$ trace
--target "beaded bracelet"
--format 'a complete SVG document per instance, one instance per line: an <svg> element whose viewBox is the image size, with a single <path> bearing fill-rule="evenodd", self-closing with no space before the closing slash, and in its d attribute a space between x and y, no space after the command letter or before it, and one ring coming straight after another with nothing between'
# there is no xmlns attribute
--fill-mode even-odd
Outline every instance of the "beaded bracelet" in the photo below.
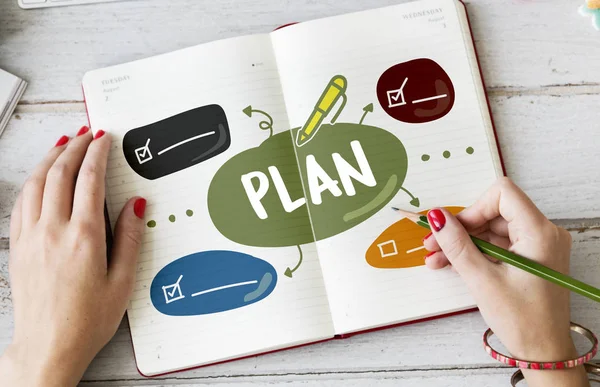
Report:
<svg viewBox="0 0 600 387"><path fill-rule="evenodd" d="M587 373L596 376L600 377L600 364L586 363L585 362L584 366ZM524 379L524 375L520 369L512 375L511 380L511 386L514 387L520 382ZM600 384L600 379L589 379L589 382L596 383Z"/></svg>
<svg viewBox="0 0 600 387"><path fill-rule="evenodd" d="M494 334L491 329L487 329L483 336L484 348L489 355L496 360L507 365L524 369L548 370L572 368L582 365L592 359L596 354L598 350L598 339L590 330L579 325L571 322L570 327L571 330L584 336L591 341L592 345L591 350L582 356L574 359L556 362L535 362L516 359L503 354L493 349L489 344L489 338Z"/></svg>

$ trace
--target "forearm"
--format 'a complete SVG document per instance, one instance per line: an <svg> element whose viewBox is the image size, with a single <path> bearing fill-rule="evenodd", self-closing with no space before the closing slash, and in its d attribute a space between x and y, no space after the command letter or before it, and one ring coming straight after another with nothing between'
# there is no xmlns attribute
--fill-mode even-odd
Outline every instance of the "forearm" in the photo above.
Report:
<svg viewBox="0 0 600 387"><path fill-rule="evenodd" d="M35 353L22 346L10 344L0 358L0 385L19 387L65 387L76 386L82 376L85 367L78 364L82 359L72 359L67 356L60 357L56 356L45 356L41 353Z"/></svg>
<svg viewBox="0 0 600 387"><path fill-rule="evenodd" d="M583 366L573 368L564 370L523 370L523 373L529 387L545 387L549 386L558 387L589 387L590 385L586 372Z"/></svg>

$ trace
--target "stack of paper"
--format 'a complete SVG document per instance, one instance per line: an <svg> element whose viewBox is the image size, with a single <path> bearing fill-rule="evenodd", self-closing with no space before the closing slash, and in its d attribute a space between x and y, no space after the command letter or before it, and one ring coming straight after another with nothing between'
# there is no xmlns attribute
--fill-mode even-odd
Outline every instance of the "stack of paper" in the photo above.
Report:
<svg viewBox="0 0 600 387"><path fill-rule="evenodd" d="M20 98L24 92L27 85L27 83L21 79L11 74L0 69L0 135L2 134Z"/></svg>

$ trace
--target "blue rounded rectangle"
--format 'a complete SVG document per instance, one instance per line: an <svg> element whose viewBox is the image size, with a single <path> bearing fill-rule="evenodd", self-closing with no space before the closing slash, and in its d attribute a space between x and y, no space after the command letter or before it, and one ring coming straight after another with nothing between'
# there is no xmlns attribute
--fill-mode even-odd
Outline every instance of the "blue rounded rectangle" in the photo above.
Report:
<svg viewBox="0 0 600 387"><path fill-rule="evenodd" d="M153 279L150 290L150 294L153 305L161 313L173 316L186 316L216 313L239 308L259 301L267 297L275 288L277 281L277 274L272 265L265 261L243 253L228 251L207 251L192 254L178 259L161 269Z"/></svg>

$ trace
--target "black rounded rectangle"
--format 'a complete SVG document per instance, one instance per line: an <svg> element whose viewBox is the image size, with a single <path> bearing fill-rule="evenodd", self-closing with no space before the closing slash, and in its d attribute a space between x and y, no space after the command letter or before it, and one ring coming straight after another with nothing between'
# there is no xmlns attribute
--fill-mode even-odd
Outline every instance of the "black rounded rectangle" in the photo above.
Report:
<svg viewBox="0 0 600 387"><path fill-rule="evenodd" d="M146 179L153 180L187 168L211 158L223 152L229 148L231 141L227 119L224 111L221 106L214 104L196 108L145 126L133 129L127 132L123 139L123 149L124 155L130 167L138 174Z"/></svg>

